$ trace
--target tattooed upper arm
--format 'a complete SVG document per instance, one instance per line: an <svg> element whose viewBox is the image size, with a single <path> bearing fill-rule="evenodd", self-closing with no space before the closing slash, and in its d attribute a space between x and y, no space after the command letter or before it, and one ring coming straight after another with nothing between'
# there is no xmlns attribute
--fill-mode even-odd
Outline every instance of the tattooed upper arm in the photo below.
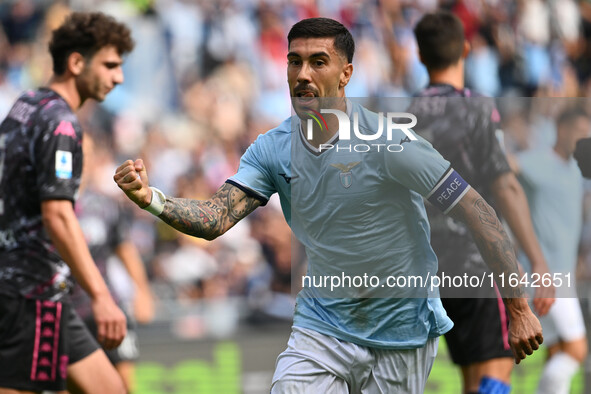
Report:
<svg viewBox="0 0 591 394"><path fill-rule="evenodd" d="M196 200L180 198L167 197L163 212L159 217L165 222L180 231L190 235L211 240L223 234L239 221L261 205L261 201L248 195L236 186L225 183L209 200Z"/></svg>

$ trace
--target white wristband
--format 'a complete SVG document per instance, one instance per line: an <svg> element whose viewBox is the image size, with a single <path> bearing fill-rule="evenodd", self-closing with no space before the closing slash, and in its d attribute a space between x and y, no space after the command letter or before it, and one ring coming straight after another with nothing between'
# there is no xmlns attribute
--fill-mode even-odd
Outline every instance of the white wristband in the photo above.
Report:
<svg viewBox="0 0 591 394"><path fill-rule="evenodd" d="M156 216L158 216L163 212L165 203L166 201L166 197L162 191L155 187L149 187L152 191L152 199L150 204L143 209Z"/></svg>

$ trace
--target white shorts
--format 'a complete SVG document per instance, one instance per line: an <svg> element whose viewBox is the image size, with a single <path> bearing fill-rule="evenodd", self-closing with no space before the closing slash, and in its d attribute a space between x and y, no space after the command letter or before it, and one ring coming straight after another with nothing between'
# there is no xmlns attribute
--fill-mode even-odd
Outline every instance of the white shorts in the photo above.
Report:
<svg viewBox="0 0 591 394"><path fill-rule="evenodd" d="M544 344L551 346L561 341L566 342L584 338L586 337L586 331L580 305L578 298L556 298L554 303L550 309L548 314L539 319L543 330Z"/></svg>
<svg viewBox="0 0 591 394"><path fill-rule="evenodd" d="M425 385L436 355L438 346L438 338L430 338L423 348L404 350L389 350L365 347L324 335L312 330L293 326L287 349L278 356L271 389L271 394L300 394L315 393L332 394L355 393L367 394L388 393L402 393L406 394L423 393Z"/></svg>

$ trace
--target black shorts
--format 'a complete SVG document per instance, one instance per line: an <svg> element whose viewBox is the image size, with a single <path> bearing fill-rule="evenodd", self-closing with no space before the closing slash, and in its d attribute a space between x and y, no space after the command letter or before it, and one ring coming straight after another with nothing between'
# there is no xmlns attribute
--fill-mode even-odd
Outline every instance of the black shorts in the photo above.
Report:
<svg viewBox="0 0 591 394"><path fill-rule="evenodd" d="M127 326L127 333L123 341L117 348L109 350L104 350L107 356L113 365L116 365L121 362L138 360L139 354L139 348L137 336L135 329L135 321L126 314ZM97 327L93 316L89 316L82 319L93 336L96 337L97 333Z"/></svg>
<svg viewBox="0 0 591 394"><path fill-rule="evenodd" d="M507 313L501 298L443 298L442 303L450 319L454 322L454 326L445 336L449 351L453 362L461 366L497 358L513 357L508 340L508 327L509 321Z"/></svg>
<svg viewBox="0 0 591 394"><path fill-rule="evenodd" d="M67 367L91 354L100 347L90 334L80 319L68 303L0 296L0 387L32 391L58 391L66 389Z"/></svg>

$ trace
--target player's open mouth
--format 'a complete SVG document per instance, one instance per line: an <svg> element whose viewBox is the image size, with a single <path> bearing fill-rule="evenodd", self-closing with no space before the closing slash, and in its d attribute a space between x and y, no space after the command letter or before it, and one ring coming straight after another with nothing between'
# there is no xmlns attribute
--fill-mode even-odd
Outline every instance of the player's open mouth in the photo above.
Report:
<svg viewBox="0 0 591 394"><path fill-rule="evenodd" d="M296 97L315 97L315 94L313 92L309 91L301 91L297 93L296 92Z"/></svg>
<svg viewBox="0 0 591 394"><path fill-rule="evenodd" d="M310 104L316 101L317 96L314 92L306 90L303 90L296 93L297 102L302 105Z"/></svg>

